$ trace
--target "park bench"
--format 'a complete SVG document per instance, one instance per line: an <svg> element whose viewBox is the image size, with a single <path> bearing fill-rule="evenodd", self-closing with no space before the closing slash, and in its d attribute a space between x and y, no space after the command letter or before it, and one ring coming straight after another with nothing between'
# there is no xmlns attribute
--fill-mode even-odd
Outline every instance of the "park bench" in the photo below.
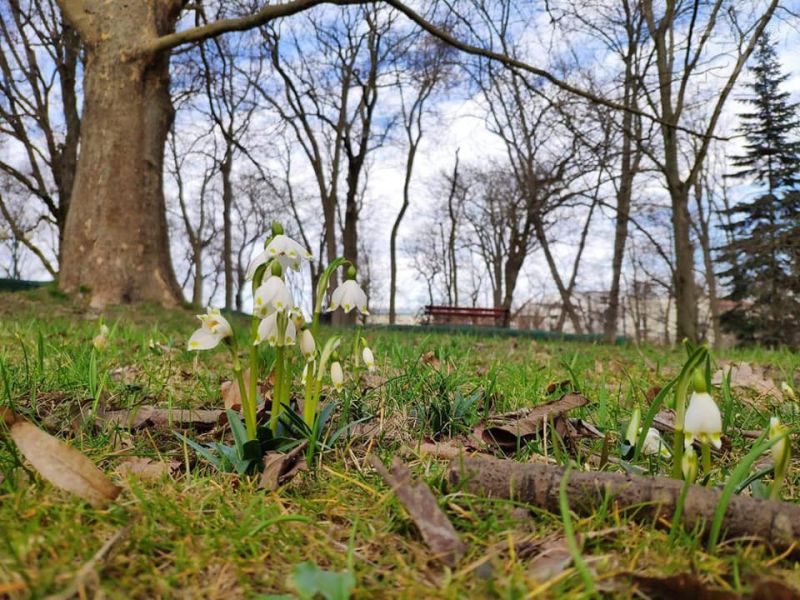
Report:
<svg viewBox="0 0 800 600"><path fill-rule="evenodd" d="M509 309L503 309L433 305L425 305L423 313L423 323L428 324L434 324L486 326L508 326Z"/></svg>

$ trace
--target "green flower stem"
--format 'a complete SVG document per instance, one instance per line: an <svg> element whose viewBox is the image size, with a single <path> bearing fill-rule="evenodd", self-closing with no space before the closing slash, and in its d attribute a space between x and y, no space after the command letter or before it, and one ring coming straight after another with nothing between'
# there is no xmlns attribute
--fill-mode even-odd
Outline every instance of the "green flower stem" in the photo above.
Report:
<svg viewBox="0 0 800 600"><path fill-rule="evenodd" d="M684 432L682 426L678 428L676 418L676 428L674 434L672 451L673 463L671 477L675 479L680 479L683 477L682 472L682 462L684 451Z"/></svg>
<svg viewBox="0 0 800 600"><path fill-rule="evenodd" d="M270 427L274 435L277 431L279 417L282 410L285 380L285 346L276 346L275 387L273 393L273 398L270 419Z"/></svg>
<svg viewBox="0 0 800 600"><path fill-rule="evenodd" d="M228 348L232 355L234 376L235 376L239 389L245 421L247 435L249 440L256 439L256 421L255 400L251 400L246 386L244 381L242 364L239 357L239 350L235 337L232 336L228 344ZM250 389L254 389L253 384ZM254 372L251 368L251 374Z"/></svg>
<svg viewBox="0 0 800 600"><path fill-rule="evenodd" d="M248 436L249 441L257 438L257 398L258 376L258 347L252 343L250 344L249 387L245 409L245 418ZM254 317L251 323L251 340L255 340L257 334L258 324L258 319ZM245 394L241 397L245 398Z"/></svg>
<svg viewBox="0 0 800 600"><path fill-rule="evenodd" d="M703 471L705 477L710 473L711 469L711 462L710 447L709 443L704 441L701 445L702 453Z"/></svg>
<svg viewBox="0 0 800 600"><path fill-rule="evenodd" d="M304 401L303 405L304 421L310 428L312 427L316 411L316 399L312 400L315 378L315 374L311 368L309 373L307 370L306 376L306 380L304 388ZM313 364L308 362L309 366Z"/></svg>

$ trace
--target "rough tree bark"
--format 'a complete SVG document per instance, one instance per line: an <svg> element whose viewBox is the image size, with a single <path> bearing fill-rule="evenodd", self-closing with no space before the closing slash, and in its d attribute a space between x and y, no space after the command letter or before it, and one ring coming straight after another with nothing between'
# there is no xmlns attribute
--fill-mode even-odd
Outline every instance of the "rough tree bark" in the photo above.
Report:
<svg viewBox="0 0 800 600"><path fill-rule="evenodd" d="M59 287L67 293L89 288L93 307L144 300L167 305L176 305L183 298L171 265L162 181L164 149L173 114L169 93L169 53L147 51L136 47L134 39L145 41L172 32L183 2L173 1L157 3L98 3L91 12L67 13L85 44L84 103L80 157L73 187L71 204L65 226Z"/></svg>
<svg viewBox="0 0 800 600"><path fill-rule="evenodd" d="M472 493L504 498L512 498L559 514L559 485L564 475L563 468L544 464L524 463L480 457L459 457L451 462L445 478L451 489L465 489ZM630 509L632 518L638 521L653 522L657 514L669 520L673 515L684 482L678 480L599 472L575 472L570 473L567 487L570 509L580 514L591 515L611 497L614 504L621 509ZM756 536L779 548L789 548L800 536L800 505L756 499L751 497L734 495L726 511L721 530L730 538ZM712 521L721 494L721 490L694 485L690 487L686 497L681 520L687 530Z"/></svg>

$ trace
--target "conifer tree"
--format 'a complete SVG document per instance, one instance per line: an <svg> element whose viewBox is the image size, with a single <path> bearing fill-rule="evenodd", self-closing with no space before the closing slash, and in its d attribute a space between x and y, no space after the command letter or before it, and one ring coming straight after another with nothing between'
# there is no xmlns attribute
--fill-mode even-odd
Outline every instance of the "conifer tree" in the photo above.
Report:
<svg viewBox="0 0 800 600"><path fill-rule="evenodd" d="M745 137L744 153L733 158L733 165L739 169L730 176L752 184L744 199L730 210L730 229L733 241L722 249L721 259L729 266L721 275L730 285L729 299L737 302L736 308L724 314L722 320L723 328L737 335L741 342L756 342L771 346L783 344L796 347L800 344L800 163L800 111L782 86L790 75L784 74L769 36L764 34L754 54L755 64L750 69L754 80L748 84L751 94L741 100L751 109L740 114L741 123L739 130Z"/></svg>

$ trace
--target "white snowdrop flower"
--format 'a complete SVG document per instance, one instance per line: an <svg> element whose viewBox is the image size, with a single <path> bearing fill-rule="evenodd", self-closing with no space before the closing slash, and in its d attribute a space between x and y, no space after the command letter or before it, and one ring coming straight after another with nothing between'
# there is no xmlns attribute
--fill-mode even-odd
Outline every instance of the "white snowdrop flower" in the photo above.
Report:
<svg viewBox="0 0 800 600"><path fill-rule="evenodd" d="M373 353L369 347L364 347L362 352L362 356L364 363L371 372L375 369L375 361Z"/></svg>
<svg viewBox="0 0 800 600"><path fill-rule="evenodd" d="M92 343L95 349L100 352L104 351L107 346L108 342L109 328L105 324L101 324L99 334L93 337Z"/></svg>
<svg viewBox="0 0 800 600"><path fill-rule="evenodd" d="M361 313L365 315L369 314L367 308L367 297L365 293L354 279L348 279L338 286L333 292L331 296L331 303L328 310L331 311L335 310L341 306L345 313L349 313L353 308L357 308Z"/></svg>
<svg viewBox="0 0 800 600"><path fill-rule="evenodd" d="M642 448L645 455L659 455L665 458L669 458L671 454L656 428L650 427L646 433Z"/></svg>
<svg viewBox="0 0 800 600"><path fill-rule="evenodd" d="M278 324L278 312L273 312L262 319L258 327L257 335L253 345L257 345L266 342L271 346L286 346L295 344L296 334L296 329L294 324L291 319L287 319L285 330L283 335L281 336Z"/></svg>
<svg viewBox="0 0 800 600"><path fill-rule="evenodd" d="M685 443L688 447L695 439L699 439L702 443L710 443L717 448L721 448L721 440L722 420L719 408L708 392L694 392L691 396L684 422Z"/></svg>
<svg viewBox="0 0 800 600"><path fill-rule="evenodd" d="M307 361L311 361L315 358L316 346L312 333L309 329L304 329L300 339L300 349L306 360Z"/></svg>
<svg viewBox="0 0 800 600"><path fill-rule="evenodd" d="M248 280L253 278L258 267L272 259L276 259L284 269L291 267L295 270L299 270L302 260L311 260L312 254L299 243L283 234L280 234L273 237L271 241L267 244L266 248L253 258L248 266L246 277Z"/></svg>
<svg viewBox="0 0 800 600"><path fill-rule="evenodd" d="M221 340L233 334L232 328L228 322L220 313L219 309L209 307L205 315L196 315L201 322L201 327L194 332L190 338L188 344L188 350L204 350L213 348L217 346Z"/></svg>
<svg viewBox="0 0 800 600"><path fill-rule="evenodd" d="M344 374L341 366L338 361L334 361L331 365L331 380L334 386L337 391L341 391L344 383Z"/></svg>
<svg viewBox="0 0 800 600"><path fill-rule="evenodd" d="M272 311L283 312L292 309L293 300L290 293L282 278L274 275L272 275L258 287L254 295L254 310L257 315L263 318Z"/></svg>

